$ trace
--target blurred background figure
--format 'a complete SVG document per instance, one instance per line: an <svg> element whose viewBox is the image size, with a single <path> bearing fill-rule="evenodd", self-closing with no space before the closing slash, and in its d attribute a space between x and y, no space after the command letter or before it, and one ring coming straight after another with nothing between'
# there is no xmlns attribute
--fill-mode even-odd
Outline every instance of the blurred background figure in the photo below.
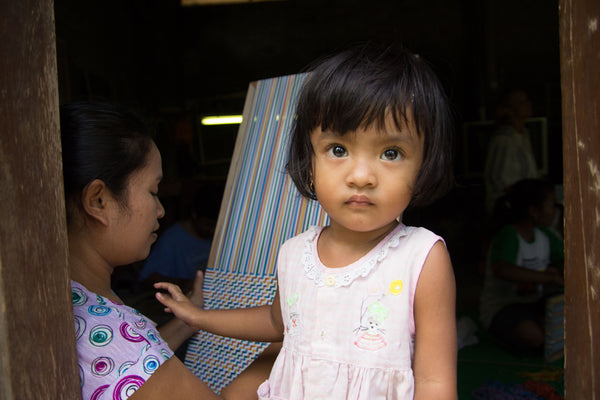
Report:
<svg viewBox="0 0 600 400"><path fill-rule="evenodd" d="M527 178L538 178L539 174L532 148L529 133L525 125L526 119L532 117L532 104L526 92L521 89L514 89L507 92L502 98L496 112L496 126L495 131L488 147L485 166L486 208L487 212L491 215L496 200L505 193L509 187L519 180Z"/></svg>
<svg viewBox="0 0 600 400"><path fill-rule="evenodd" d="M536 179L525 179L514 184L505 195L499 199L494 211L494 233L487 254L485 277L480 306L481 323L510 351L520 355L529 354L542 354L545 337L544 317L546 297L562 290L563 280L564 248L562 238L551 227L556 212L554 187L551 183Z"/></svg>

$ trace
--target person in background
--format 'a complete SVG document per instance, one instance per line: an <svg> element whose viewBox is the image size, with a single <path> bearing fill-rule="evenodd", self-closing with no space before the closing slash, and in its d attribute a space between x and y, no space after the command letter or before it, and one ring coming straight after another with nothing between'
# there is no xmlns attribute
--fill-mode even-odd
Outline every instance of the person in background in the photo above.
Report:
<svg viewBox="0 0 600 400"><path fill-rule="evenodd" d="M554 187L550 182L534 179L523 179L514 184L507 193L498 200L494 215L497 228L488 250L484 283L480 304L480 315L482 324L511 351L520 354L541 354L545 338L544 321L546 287L546 291L556 290L564 285L563 278L564 247L561 239L551 227L556 212Z"/></svg>
<svg viewBox="0 0 600 400"><path fill-rule="evenodd" d="M520 89L514 89L506 93L502 98L496 112L496 127L487 149L484 173L486 196L486 209L489 215L492 211L496 200L505 193L510 186L521 179L540 177L531 145L529 133L525 125L526 120L532 116L532 104L526 92Z"/></svg>
<svg viewBox="0 0 600 400"><path fill-rule="evenodd" d="M162 176L161 156L150 135L150 128L135 113L110 104L82 102L61 106L60 118L69 251L68 256L80 381L83 399L238 399L256 399L256 388L268 375L272 361L266 356L258 359L223 391L221 396L214 393L177 358L172 351L196 331L175 318L158 331L154 322L125 304L111 288L111 275L115 268L145 259L157 237L159 221L164 215L164 209L158 198L158 186ZM191 299L192 303L202 306L202 275L200 271Z"/></svg>

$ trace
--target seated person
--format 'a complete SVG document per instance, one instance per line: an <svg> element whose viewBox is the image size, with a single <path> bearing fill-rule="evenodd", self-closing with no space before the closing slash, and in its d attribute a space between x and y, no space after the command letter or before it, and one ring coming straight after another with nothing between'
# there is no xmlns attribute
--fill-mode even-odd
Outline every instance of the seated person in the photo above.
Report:
<svg viewBox="0 0 600 400"><path fill-rule="evenodd" d="M123 302L111 287L111 275L117 266L124 266L146 258L157 236L159 221L164 215L164 209L158 198L158 185L162 177L161 157L145 123L133 113L108 104L88 103L76 103L61 107L60 118L68 236L69 264L80 381L83 399L224 399L256 399L257 386L268 377L275 355L260 357L218 395L174 357L172 352L195 331L176 318L158 330L154 322ZM202 275L200 271L192 301L202 306Z"/></svg>
<svg viewBox="0 0 600 400"><path fill-rule="evenodd" d="M485 277L480 306L481 323L497 338L511 350L519 354L541 354L545 336L544 330L545 296L548 290L555 291L563 285L563 275L564 249L563 242L549 226L553 223L556 210L553 185L544 181L535 179L525 179L516 183L506 195L500 198L495 209L495 219L503 222L493 236L487 255Z"/></svg>

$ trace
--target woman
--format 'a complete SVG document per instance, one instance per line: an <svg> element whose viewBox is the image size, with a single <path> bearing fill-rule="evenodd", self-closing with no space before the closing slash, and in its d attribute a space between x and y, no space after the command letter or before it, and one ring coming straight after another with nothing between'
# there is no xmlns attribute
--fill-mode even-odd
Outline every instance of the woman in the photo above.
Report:
<svg viewBox="0 0 600 400"><path fill-rule="evenodd" d="M111 288L111 275L115 267L145 259L157 237L159 222L165 212L158 198L158 185L162 177L161 156L144 122L132 112L107 104L76 103L61 107L61 130L63 153L63 164L69 247L69 261L81 386L84 399L114 398L123 399L181 399L256 398L256 388L268 375L271 363L267 357L260 358L222 393L223 397L215 394L174 356L171 349L175 349L195 332L181 321L173 320L157 332L156 324L125 304ZM202 305L201 273L195 284L194 303Z"/></svg>

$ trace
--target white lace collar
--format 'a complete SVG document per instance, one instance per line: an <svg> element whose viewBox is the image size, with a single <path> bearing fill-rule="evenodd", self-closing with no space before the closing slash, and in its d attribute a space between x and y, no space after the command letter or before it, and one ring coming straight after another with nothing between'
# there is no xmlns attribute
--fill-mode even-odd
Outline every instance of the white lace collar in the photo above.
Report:
<svg viewBox="0 0 600 400"><path fill-rule="evenodd" d="M317 261L316 253L316 241L323 227L311 226L304 239L304 249L302 255L302 262L306 276L313 281L318 286L340 287L350 285L356 278L367 276L375 267L380 262L386 258L389 249L398 246L401 237L406 235L406 226L400 224L367 254L355 263L339 269L339 272L335 272L336 269L323 269Z"/></svg>

